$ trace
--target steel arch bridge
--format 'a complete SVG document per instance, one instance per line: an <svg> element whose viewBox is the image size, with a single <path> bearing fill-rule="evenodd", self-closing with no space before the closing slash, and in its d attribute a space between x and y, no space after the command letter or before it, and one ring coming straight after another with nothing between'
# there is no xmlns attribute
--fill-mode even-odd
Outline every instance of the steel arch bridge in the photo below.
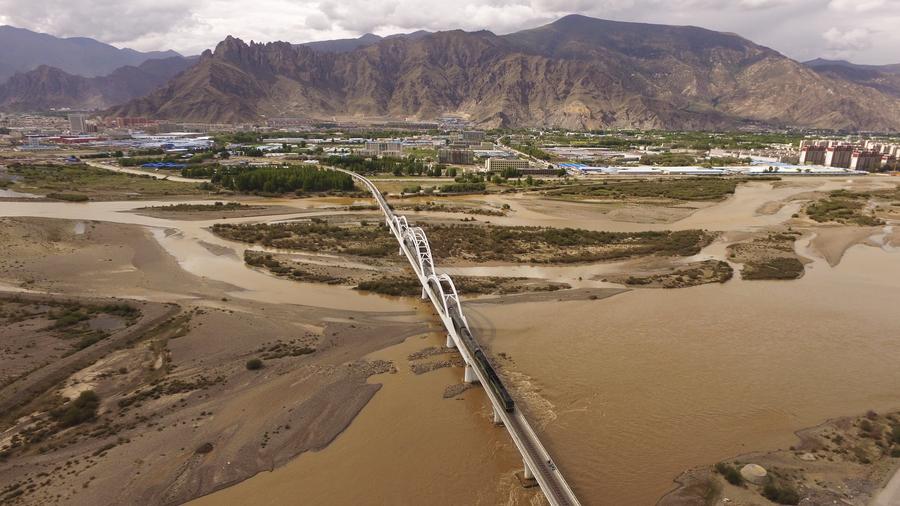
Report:
<svg viewBox="0 0 900 506"><path fill-rule="evenodd" d="M567 505L580 506L578 499L521 411L504 403L496 387L499 382L505 394L505 389L470 329L464 313L459 293L450 275L436 271L432 250L425 231L421 227L411 226L405 216L395 215L382 194L370 180L358 174L340 168L326 167L350 175L369 189L385 217L385 222L398 242L400 254L406 256L422 286L422 299L430 299L448 334L447 345L458 349L465 362L465 381L481 383L494 411L494 421L506 428L523 459L524 467L524 478L536 482L551 505Z"/></svg>

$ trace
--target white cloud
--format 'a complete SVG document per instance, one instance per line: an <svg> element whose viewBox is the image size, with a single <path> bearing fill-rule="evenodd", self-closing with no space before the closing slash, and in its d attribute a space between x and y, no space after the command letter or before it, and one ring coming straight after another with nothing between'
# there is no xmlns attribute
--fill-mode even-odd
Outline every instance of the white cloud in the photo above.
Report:
<svg viewBox="0 0 900 506"><path fill-rule="evenodd" d="M799 59L838 54L864 63L900 62L900 33L878 29L900 24L900 0L401 0L256 0L252 2L229 0L0 0L0 22L63 36L88 36L110 43L144 50L172 48L191 55L213 46L228 34L248 40L297 42L358 36L366 32L386 34L419 30L487 29L500 34L541 25L571 12L614 20L702 26L735 33Z"/></svg>
<svg viewBox="0 0 900 506"><path fill-rule="evenodd" d="M871 48L873 44L873 39L874 33L868 29L864 28L855 28L847 30L842 30L836 27L832 27L821 35L826 42L826 53L829 57L838 58L844 58Z"/></svg>

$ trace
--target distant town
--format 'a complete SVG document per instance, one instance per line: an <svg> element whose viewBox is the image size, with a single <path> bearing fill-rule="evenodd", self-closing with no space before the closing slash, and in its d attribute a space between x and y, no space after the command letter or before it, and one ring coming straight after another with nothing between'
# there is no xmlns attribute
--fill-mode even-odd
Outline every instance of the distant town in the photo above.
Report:
<svg viewBox="0 0 900 506"><path fill-rule="evenodd" d="M209 175L214 166L258 166L289 163L316 164L337 158L381 159L414 162L396 167L397 175L451 175L458 179L469 173L482 182L525 178L531 184L538 178L581 176L751 176L784 175L823 176L880 173L897 174L900 140L890 137L845 136L833 137L795 132L767 133L718 133L631 131L576 132L559 130L477 130L459 117L448 116L431 123L400 122L321 124L293 121L271 121L267 126L181 123L130 117L104 118L81 113L0 114L0 144L20 152L65 152L75 161L80 150L94 158L108 155L122 165L157 172ZM198 165L208 169L197 173Z"/></svg>

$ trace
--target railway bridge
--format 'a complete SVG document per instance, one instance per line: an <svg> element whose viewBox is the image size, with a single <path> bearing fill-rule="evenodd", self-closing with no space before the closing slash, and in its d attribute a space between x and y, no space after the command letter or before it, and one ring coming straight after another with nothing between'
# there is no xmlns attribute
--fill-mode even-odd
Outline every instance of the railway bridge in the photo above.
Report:
<svg viewBox="0 0 900 506"><path fill-rule="evenodd" d="M551 505L580 505L579 501L522 413L505 387L479 345L467 322L458 293L451 277L445 273L439 273L435 266L430 245L424 230L409 223L405 216L395 215L382 194L370 180L356 173L338 168L329 168L348 174L363 184L372 194L385 217L385 222L398 242L400 254L406 256L422 286L422 299L430 299L447 332L447 347L457 348L465 362L464 380L469 383L478 382L484 387L493 408L494 422L505 427L523 458L525 479L535 481Z"/></svg>

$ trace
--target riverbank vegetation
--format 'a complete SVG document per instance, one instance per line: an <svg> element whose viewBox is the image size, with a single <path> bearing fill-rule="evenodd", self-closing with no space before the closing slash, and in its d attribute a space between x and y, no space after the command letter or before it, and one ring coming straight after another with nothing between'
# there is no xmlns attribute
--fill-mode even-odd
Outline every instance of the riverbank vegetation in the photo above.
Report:
<svg viewBox="0 0 900 506"><path fill-rule="evenodd" d="M421 157L409 156L402 158L385 157L379 158L370 158L355 155L343 157L332 156L325 159L323 163L330 166L339 167L362 175L391 174L395 176L427 176L431 177L450 176L455 176L455 168L452 174L448 173L449 169L445 165L439 164L429 167Z"/></svg>
<svg viewBox="0 0 900 506"><path fill-rule="evenodd" d="M703 177L692 177L690 178L672 178L609 180L594 184L571 185L543 192L547 197L569 199L623 199L630 198L663 199L691 201L714 201L721 200L734 193L738 185L747 179L737 178Z"/></svg>
<svg viewBox="0 0 900 506"><path fill-rule="evenodd" d="M656 288L682 288L713 283L723 283L730 280L733 276L733 270L727 262L716 260L706 260L685 265L666 268L661 271L656 270L647 272L632 272L627 275L607 276L607 281L620 282L633 287Z"/></svg>
<svg viewBox="0 0 900 506"><path fill-rule="evenodd" d="M750 240L730 245L728 249L728 258L734 262L743 264L741 271L741 278L747 280L789 280L798 279L805 274L805 266L795 251L794 244L801 234L791 230L777 232L770 232L758 235Z"/></svg>
<svg viewBox="0 0 900 506"><path fill-rule="evenodd" d="M332 224L320 219L315 220L269 224L215 224L212 229L214 233L228 239L248 243L260 244L267 247L305 251L342 254L369 257L384 257L396 252L396 241L380 220L377 225L368 223L360 224Z"/></svg>
<svg viewBox="0 0 900 506"><path fill-rule="evenodd" d="M48 193L46 197L53 200L56 200L72 202L86 202L90 200L87 195L71 193Z"/></svg>
<svg viewBox="0 0 900 506"><path fill-rule="evenodd" d="M217 201L210 204L177 204L145 207L136 209L138 211L156 210L165 211L188 212L211 212L232 211L251 208L254 206L233 202L227 202Z"/></svg>
<svg viewBox="0 0 900 506"><path fill-rule="evenodd" d="M765 453L749 453L714 465L691 469L678 478L679 488L664 497L657 503L661 506L678 506L686 504L717 504L726 496L735 504L756 504L767 500L776 504L794 505L801 504L844 504L849 494L857 504L869 504L879 492L900 463L900 413L881 414L870 411L863 416L834 419L820 425L797 432L798 442L788 449ZM755 464L766 471L764 475L744 475L741 471L749 464Z"/></svg>
<svg viewBox="0 0 900 506"><path fill-rule="evenodd" d="M246 193L259 192L273 194L342 191L354 191L354 185L352 177L345 173L306 166L287 166L285 167L224 167L213 174L210 179L214 184L218 184L227 189Z"/></svg>
<svg viewBox="0 0 900 506"><path fill-rule="evenodd" d="M463 262L570 263L615 260L649 255L670 256L688 256L696 254L716 236L712 233L698 230L627 232L604 232L565 228L489 226L454 224L433 224L425 228L437 260ZM382 223L332 224L320 219L310 221L272 224L215 224L212 231L227 239L271 247L312 252L341 254L370 257L392 257L396 250L396 241Z"/></svg>
<svg viewBox="0 0 900 506"><path fill-rule="evenodd" d="M805 211L810 218L820 223L833 222L863 226L874 226L883 225L884 221L875 216L874 210L868 210L869 199L874 195L867 193L861 193L842 190L837 190L830 193L828 197L814 201L806 206Z"/></svg>
<svg viewBox="0 0 900 506"><path fill-rule="evenodd" d="M88 198L93 200L102 199L128 199L148 197L198 195L208 192L199 185L153 178L149 175L137 175L110 171L85 165L13 164L8 167L8 173L19 177L12 186L17 191L32 193L52 194L63 200L82 201ZM66 195L78 195L87 197L66 197ZM77 190L77 194L71 192Z"/></svg>
<svg viewBox="0 0 900 506"><path fill-rule="evenodd" d="M571 288L569 284L538 280L521 277L483 277L457 276L452 279L460 295L494 295L530 292L548 292ZM361 282L356 286L357 290L395 296L421 296L422 287L417 278L411 274L404 276L386 276Z"/></svg>

